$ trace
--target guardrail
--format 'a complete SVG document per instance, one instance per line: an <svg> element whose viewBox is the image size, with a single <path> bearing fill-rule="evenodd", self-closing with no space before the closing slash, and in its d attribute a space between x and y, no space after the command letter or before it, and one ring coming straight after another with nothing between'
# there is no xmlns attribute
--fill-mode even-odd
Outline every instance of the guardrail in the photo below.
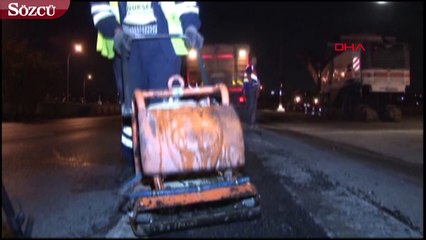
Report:
<svg viewBox="0 0 426 240"><path fill-rule="evenodd" d="M113 115L117 115L121 113L120 106L119 104L104 104L100 105L95 103L88 103L84 104L80 103L48 103L26 104L14 104L2 103L2 121L19 120L47 118L62 118L75 117L94 116Z"/></svg>

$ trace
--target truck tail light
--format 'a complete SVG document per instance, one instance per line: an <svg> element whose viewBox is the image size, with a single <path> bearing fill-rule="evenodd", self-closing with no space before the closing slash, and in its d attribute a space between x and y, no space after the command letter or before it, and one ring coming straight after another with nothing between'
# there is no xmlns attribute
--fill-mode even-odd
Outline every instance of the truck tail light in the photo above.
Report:
<svg viewBox="0 0 426 240"><path fill-rule="evenodd" d="M238 98L238 102L241 104L242 104L246 102L246 97L245 96L241 96Z"/></svg>

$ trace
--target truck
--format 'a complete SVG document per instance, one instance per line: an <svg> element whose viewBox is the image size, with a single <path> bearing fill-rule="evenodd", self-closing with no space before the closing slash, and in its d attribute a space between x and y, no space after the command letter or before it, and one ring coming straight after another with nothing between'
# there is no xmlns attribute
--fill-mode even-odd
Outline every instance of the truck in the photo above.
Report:
<svg viewBox="0 0 426 240"><path fill-rule="evenodd" d="M395 37L389 37L373 34L359 34L355 35L342 35L337 42L329 42L329 50L331 53L331 60L326 63L323 68L316 67L311 63L308 64L308 69L311 73L318 86L319 91L320 106L319 110L326 114L333 116L340 116L347 119L362 120L375 120L379 119L393 121L400 121L402 117L402 112L397 103L399 98L405 93L406 89L410 84L410 72L409 49L407 44L397 42Z"/></svg>
<svg viewBox="0 0 426 240"><path fill-rule="evenodd" d="M230 98L230 102L240 117L243 117L246 109L246 99L243 92L244 71L248 64L250 51L250 46L247 44L205 44L201 50L201 54L208 77L209 84L212 85L219 83L225 84L228 88ZM186 79L188 87L195 87L203 85L202 76L197 59L198 56L196 51L190 50L186 60Z"/></svg>

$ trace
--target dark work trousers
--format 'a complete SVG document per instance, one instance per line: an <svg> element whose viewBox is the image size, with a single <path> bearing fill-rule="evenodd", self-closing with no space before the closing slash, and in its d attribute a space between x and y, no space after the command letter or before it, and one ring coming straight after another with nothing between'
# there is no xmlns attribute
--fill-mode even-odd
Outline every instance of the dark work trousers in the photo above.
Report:
<svg viewBox="0 0 426 240"><path fill-rule="evenodd" d="M257 94L258 88L254 87L252 88L251 88L246 92L247 102L247 113L246 122L249 126L253 126L255 124L256 118L257 100Z"/></svg>
<svg viewBox="0 0 426 240"><path fill-rule="evenodd" d="M123 95L124 97L123 90L123 81L122 76L123 78L122 69L122 61L121 57L116 54L116 56L113 61L113 66L114 74L116 82L117 91L119 96L119 100L120 104L122 104L124 100Z"/></svg>
<svg viewBox="0 0 426 240"><path fill-rule="evenodd" d="M169 77L175 74L180 74L181 63L181 59L173 53L165 53L159 41L171 41L169 40L137 40L132 43L130 56L128 62L128 82L130 90L133 93L136 88L144 90L161 90L169 88L167 85ZM151 99L150 102L160 102L162 99Z"/></svg>
<svg viewBox="0 0 426 240"><path fill-rule="evenodd" d="M168 87L167 83L170 76L180 73L181 63L181 59L173 53L166 54L159 41L171 41L169 40L134 40L131 45L131 50L126 57L123 53L122 70L123 81L122 88L123 94L122 115L123 119L122 144L123 155L125 160L130 164L134 165L133 158L132 137L129 131L131 128L131 111L133 94L136 89L147 90L154 90L167 89ZM152 99L148 103L162 102L162 99Z"/></svg>

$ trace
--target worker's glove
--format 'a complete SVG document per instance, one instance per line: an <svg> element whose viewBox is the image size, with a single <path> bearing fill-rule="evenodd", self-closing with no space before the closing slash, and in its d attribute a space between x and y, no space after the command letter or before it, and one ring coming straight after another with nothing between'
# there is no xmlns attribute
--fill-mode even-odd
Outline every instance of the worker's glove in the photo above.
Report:
<svg viewBox="0 0 426 240"><path fill-rule="evenodd" d="M123 51L124 50L126 50L128 52L130 52L131 46L131 40L129 36L122 31L122 29L117 29L115 34L114 37L114 48L116 52L120 55L122 55Z"/></svg>
<svg viewBox="0 0 426 240"><path fill-rule="evenodd" d="M192 25L185 29L185 35L186 39L187 47L191 48L200 49L202 48L204 40L203 36L198 32L197 28Z"/></svg>

